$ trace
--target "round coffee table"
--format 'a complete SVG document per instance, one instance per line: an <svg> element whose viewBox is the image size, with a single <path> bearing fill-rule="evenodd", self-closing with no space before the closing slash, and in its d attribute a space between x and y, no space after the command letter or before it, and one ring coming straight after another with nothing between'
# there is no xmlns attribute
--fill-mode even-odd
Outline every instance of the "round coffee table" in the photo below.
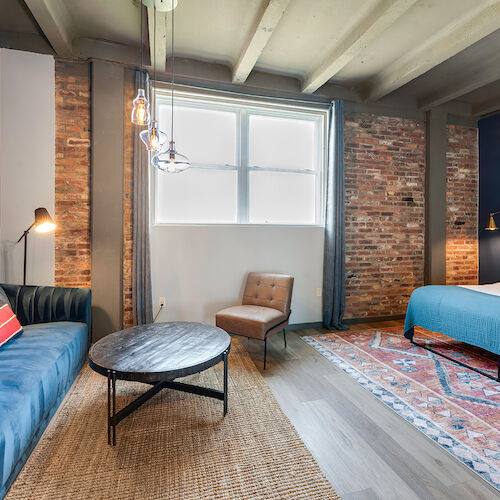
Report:
<svg viewBox="0 0 500 500"><path fill-rule="evenodd" d="M224 404L224 416L227 412L228 396L228 356L230 349L230 336L220 328L200 323L180 322L171 322L137 326L113 333L96 342L89 351L89 364L92 369L108 378L108 444L116 445L116 425L127 416L161 390L167 388L214 398L222 400ZM224 361L224 386L223 391L174 381L175 379L203 371ZM149 383L154 386L121 410L116 411L116 379Z"/></svg>

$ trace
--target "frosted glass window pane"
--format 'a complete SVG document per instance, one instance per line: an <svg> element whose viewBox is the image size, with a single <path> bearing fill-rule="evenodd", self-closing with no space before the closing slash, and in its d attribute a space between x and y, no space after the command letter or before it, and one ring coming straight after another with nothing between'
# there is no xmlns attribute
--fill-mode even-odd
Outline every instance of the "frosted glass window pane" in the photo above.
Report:
<svg viewBox="0 0 500 500"><path fill-rule="evenodd" d="M269 116L251 115L249 119L250 138L249 143L249 162L251 166L304 170L316 170L316 142L315 131L316 125L314 121L303 120Z"/></svg>
<svg viewBox="0 0 500 500"><path fill-rule="evenodd" d="M157 222L190 223L237 223L237 172L233 170L224 170L191 168L179 174L168 174L161 172L157 172L158 204L156 218Z"/></svg>
<svg viewBox="0 0 500 500"><path fill-rule="evenodd" d="M222 165L237 165L236 126L237 120L236 113L227 111L214 110L182 106L174 104L174 131L177 150L188 157L192 163ZM170 140L171 134L170 105L161 105L159 109L159 120L160 130L166 133Z"/></svg>
<svg viewBox="0 0 500 500"><path fill-rule="evenodd" d="M315 224L315 176L310 174L279 172L270 172L250 171L249 200L249 223L309 224Z"/></svg>

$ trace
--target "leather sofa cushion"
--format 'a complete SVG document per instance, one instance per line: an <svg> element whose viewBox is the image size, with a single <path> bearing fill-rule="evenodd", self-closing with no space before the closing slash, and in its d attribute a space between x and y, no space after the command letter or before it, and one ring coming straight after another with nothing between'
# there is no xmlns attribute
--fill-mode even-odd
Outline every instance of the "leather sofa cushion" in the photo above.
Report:
<svg viewBox="0 0 500 500"><path fill-rule="evenodd" d="M268 307L256 305L241 305L227 308L220 311L216 314L216 325L229 333L237 334L259 339L264 340L267 331L279 324L287 320L287 316L282 311Z"/></svg>

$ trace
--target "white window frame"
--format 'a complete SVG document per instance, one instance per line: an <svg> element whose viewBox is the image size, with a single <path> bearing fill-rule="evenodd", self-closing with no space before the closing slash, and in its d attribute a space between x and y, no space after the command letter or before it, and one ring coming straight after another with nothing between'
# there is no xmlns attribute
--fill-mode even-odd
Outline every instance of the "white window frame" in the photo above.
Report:
<svg viewBox="0 0 500 500"><path fill-rule="evenodd" d="M175 92L174 108L184 106L234 112L236 116L236 165L204 164L192 163L191 168L215 169L220 170L234 170L238 172L237 212L237 222L232 223L212 222L163 222L157 220L156 215L160 201L158 187L158 175L182 175L182 173L176 174L167 174L154 169L151 185L154 194L151 213L152 224L156 226L240 226L244 225L253 226L298 226L311 227L324 226L324 200L325 188L324 183L327 155L328 110L323 107L300 106L295 104L262 101L245 97L232 97L223 95L201 94L182 90ZM272 168L249 165L249 124L251 115L260 115L314 121L318 131L316 135L318 143L316 149L316 169L308 170ZM248 221L249 199L249 171L287 172L314 175L316 179L315 184L315 222L310 224L284 223L253 223ZM160 88L156 90L156 116L159 116L159 109L161 105L171 105L170 92Z"/></svg>

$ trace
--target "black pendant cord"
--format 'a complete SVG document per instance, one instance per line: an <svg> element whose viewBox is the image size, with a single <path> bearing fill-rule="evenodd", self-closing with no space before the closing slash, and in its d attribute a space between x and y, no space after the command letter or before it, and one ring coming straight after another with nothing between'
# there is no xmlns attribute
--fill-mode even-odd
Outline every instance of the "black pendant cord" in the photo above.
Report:
<svg viewBox="0 0 500 500"><path fill-rule="evenodd" d="M142 81L143 73L143 7L142 0L139 0L140 6L140 45L141 43L140 50L140 63L141 79Z"/></svg>
<svg viewBox="0 0 500 500"><path fill-rule="evenodd" d="M153 6L154 12L154 27L153 34L154 38L153 43L153 81L151 91L152 89L152 118L154 122L156 114L155 84L156 80L156 5L155 0Z"/></svg>
<svg viewBox="0 0 500 500"><path fill-rule="evenodd" d="M174 141L174 10L176 9L172 9L171 22L171 140ZM173 2L172 5L173 7Z"/></svg>

